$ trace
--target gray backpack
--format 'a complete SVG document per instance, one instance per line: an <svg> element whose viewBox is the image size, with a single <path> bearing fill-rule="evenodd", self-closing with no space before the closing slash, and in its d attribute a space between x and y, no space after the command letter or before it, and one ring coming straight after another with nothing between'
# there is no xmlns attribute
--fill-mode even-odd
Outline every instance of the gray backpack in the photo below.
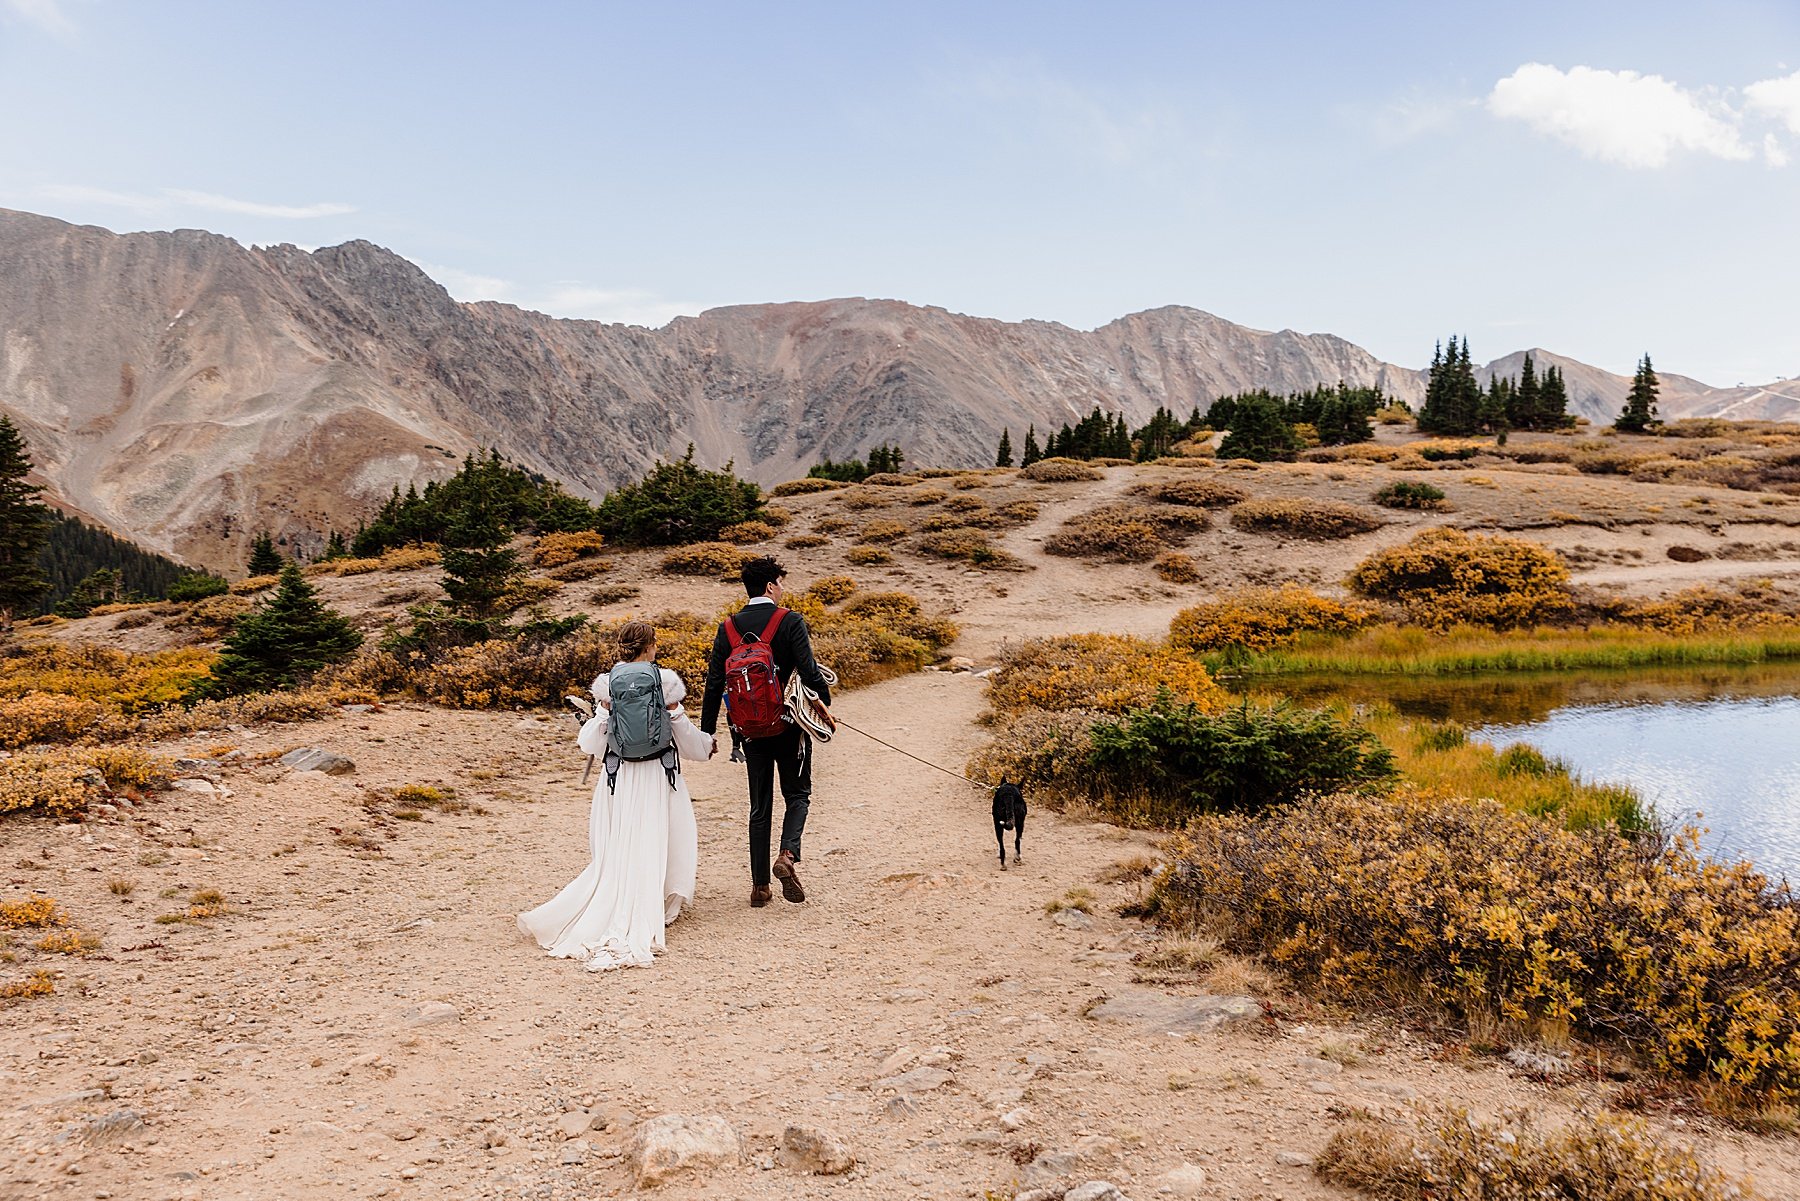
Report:
<svg viewBox="0 0 1800 1201"><path fill-rule="evenodd" d="M654 663L626 662L613 667L608 680L610 711L605 762L609 791L614 791L620 762L661 760L672 787L679 769L679 758L674 746L672 723L663 692L660 670Z"/></svg>

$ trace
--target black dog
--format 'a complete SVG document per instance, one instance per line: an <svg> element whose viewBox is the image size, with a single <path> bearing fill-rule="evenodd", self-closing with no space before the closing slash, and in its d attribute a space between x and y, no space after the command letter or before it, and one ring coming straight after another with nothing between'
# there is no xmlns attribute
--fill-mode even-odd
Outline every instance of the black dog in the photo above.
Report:
<svg viewBox="0 0 1800 1201"><path fill-rule="evenodd" d="M1022 863L1022 834L1027 812L1027 805L1021 790L1017 785L1004 781L993 793L993 813L994 827L999 847L1000 864L1003 871L1007 869L1007 858L1005 852L1005 832L1010 829L1014 832L1014 865Z"/></svg>

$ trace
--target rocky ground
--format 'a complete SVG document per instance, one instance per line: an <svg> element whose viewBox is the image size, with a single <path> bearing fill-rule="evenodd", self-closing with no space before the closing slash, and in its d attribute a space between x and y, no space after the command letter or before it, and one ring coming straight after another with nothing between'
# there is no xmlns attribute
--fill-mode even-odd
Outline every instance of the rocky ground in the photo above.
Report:
<svg viewBox="0 0 1800 1201"><path fill-rule="evenodd" d="M218 732L158 748L194 759L182 789L78 827L25 818L0 824L4 897L47 892L101 945L87 956L37 956L60 967L56 994L0 1009L0 1198L594 1197L630 1193L679 1146L711 1165L673 1172L659 1192L680 1197L977 1197L1109 1182L1127 1197L1322 1198L1346 1195L1317 1181L1308 1165L1343 1116L1400 1110L1413 1100L1562 1116L1603 1107L1609 1086L1572 1067L1473 1058L1389 1020L1351 1018L1307 1003L1244 971L1236 989L1150 976L1133 959L1165 935L1118 912L1144 885L1117 866L1155 856L1155 838L1038 807L1028 822L1022 867L999 871L985 792L848 731L819 751L804 869L809 901L748 909L742 771L726 762L689 765L701 833L700 894L653 968L592 976L519 937L512 915L546 899L584 864L588 796L569 724L546 714L453 712L405 703L310 723ZM1336 580L1354 560L1437 516L1395 514L1396 526L1338 544L1269 539L1218 524L1189 547L1208 575L1195 587L1163 584L1144 567L1053 560L1036 547L1061 519L1119 493L1142 474L1115 469L1097 486L1003 485L1041 502L1040 519L1000 540L1035 570L983 575L903 556L891 567L850 573L957 610L965 634L953 651L985 664L1002 638L1046 630L1161 631L1176 608L1237 581ZM1666 523L1540 527L1533 537L1621 552L1586 570L1638 591L1668 577L1668 545L1746 543L1769 553L1681 565L1718 579L1739 563L1800 567L1781 547L1799 510L1721 492L1711 526L1686 508ZM909 676L839 698L848 724L953 769L982 741L980 677L945 671ZM1719 1166L1751 1172L1768 1197L1800 1196L1800 1146L1665 1110L1649 1118L1669 1138L1696 1141ZM1518 473L1501 490L1444 472L1461 520L1518 521L1563 503L1564 479ZM1233 474L1257 492L1364 496L1383 479L1378 468L1301 465ZM643 590L618 609L722 608L729 588L657 576L646 559L626 559L618 570ZM474 809L403 817L380 797L406 783L450 787ZM281 766L280 753L316 746L355 764L339 775ZM846 569L837 546L789 554L797 581ZM395 578L326 580L341 604L395 590ZM791 503L801 530L833 501L811 496ZM1620 482L1614 504L1644 504L1643 486ZM1046 912L1081 887L1087 908Z"/></svg>

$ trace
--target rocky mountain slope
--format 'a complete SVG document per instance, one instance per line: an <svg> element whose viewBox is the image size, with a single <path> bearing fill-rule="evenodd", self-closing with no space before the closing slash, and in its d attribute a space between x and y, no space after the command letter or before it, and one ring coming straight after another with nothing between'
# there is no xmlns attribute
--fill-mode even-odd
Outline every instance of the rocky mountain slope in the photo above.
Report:
<svg viewBox="0 0 1800 1201"><path fill-rule="evenodd" d="M891 301L855 299L721 308L655 330L556 318L495 303L461 304L410 262L364 241L307 252L292 246L251 247L202 231L123 234L0 209L0 408L25 430L53 494L67 506L157 549L200 563L236 564L251 532L268 526L310 550L333 528L348 528L395 484L447 475L467 449L487 445L592 497L693 443L700 458L767 482L794 476L822 457L855 457L882 441L900 444L914 463L974 465L987 461L1002 429L1053 428L1099 405L1141 423L1161 404L1182 412L1240 388L1294 389L1342 380L1417 401L1424 391L1421 372L1386 363L1336 336L1255 331L1196 310L1174 306L1131 315L1089 332L1049 322L1006 323ZM1628 381L1562 358L1579 411L1601 418L1616 411ZM1697 382L1665 377L1667 412L1700 411L1716 393Z"/></svg>

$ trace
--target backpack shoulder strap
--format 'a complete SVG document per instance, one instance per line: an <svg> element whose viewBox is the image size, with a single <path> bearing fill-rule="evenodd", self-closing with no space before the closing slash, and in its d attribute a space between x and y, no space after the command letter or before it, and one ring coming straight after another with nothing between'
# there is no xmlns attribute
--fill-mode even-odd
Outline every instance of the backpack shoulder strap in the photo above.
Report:
<svg viewBox="0 0 1800 1201"><path fill-rule="evenodd" d="M780 607L776 607L771 617L765 626L759 639L767 644L772 644L772 638L781 623L790 611Z"/></svg>
<svg viewBox="0 0 1800 1201"><path fill-rule="evenodd" d="M727 638L729 650L736 651L742 644L743 639L733 615L723 619L722 628Z"/></svg>

